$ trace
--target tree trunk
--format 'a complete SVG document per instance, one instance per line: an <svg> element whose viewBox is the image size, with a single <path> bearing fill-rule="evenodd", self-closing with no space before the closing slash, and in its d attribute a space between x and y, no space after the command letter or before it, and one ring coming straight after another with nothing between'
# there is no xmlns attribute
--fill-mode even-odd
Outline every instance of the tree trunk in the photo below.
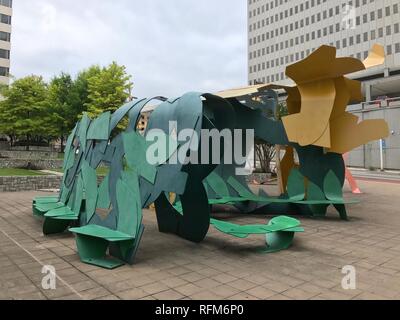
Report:
<svg viewBox="0 0 400 320"><path fill-rule="evenodd" d="M271 166L270 168L271 162L275 156L275 146L263 143L259 143L257 144L256 145L256 155L260 163L262 171L265 173L271 173Z"/></svg>
<svg viewBox="0 0 400 320"><path fill-rule="evenodd" d="M64 151L64 135L61 135L60 138L61 147L60 148L61 153L65 152Z"/></svg>

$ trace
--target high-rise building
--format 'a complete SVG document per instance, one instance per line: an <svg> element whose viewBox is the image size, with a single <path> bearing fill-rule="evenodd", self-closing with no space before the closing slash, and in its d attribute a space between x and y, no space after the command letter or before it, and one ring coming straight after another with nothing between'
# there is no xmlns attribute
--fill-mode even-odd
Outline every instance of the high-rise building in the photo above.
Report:
<svg viewBox="0 0 400 320"><path fill-rule="evenodd" d="M273 82L290 83L285 74L286 66L304 58L320 46L324 44L334 46L338 49L338 56L353 56L362 60L367 57L369 51L375 43L381 44L385 47L387 58L385 68L400 68L400 5L399 0L282 0L248 0L248 28L249 38L248 49L249 59L249 81L251 85L257 82L266 83Z"/></svg>
<svg viewBox="0 0 400 320"><path fill-rule="evenodd" d="M322 45L329 45L337 48L337 56L352 57L364 60L375 43L384 46L386 57L385 64L348 76L362 82L366 102L360 104L349 106L349 110L364 119L385 118L389 123L392 135L380 143L374 143L355 150L350 156L350 164L354 166L393 169L400 169L400 90L400 0L248 0L248 80L250 85L258 83L278 83L284 85L293 84L292 80L286 77L285 72L286 67L306 57Z"/></svg>
<svg viewBox="0 0 400 320"><path fill-rule="evenodd" d="M9 82L10 59L11 39L11 30L12 8L12 0L0 0L0 84L8 84Z"/></svg>

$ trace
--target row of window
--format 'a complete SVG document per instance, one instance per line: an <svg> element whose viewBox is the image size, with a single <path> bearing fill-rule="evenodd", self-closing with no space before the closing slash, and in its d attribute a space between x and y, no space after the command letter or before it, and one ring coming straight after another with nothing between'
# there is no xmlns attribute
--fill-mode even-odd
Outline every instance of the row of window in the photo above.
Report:
<svg viewBox="0 0 400 320"><path fill-rule="evenodd" d="M327 0L313 0L309 1L306 1L298 5L292 7L281 12L286 18L308 10L323 3L327 3ZM275 7L274 5L274 1L265 4L255 9L249 11L249 18L255 17L275 8L279 5L277 0L275 0ZM350 6L358 7L367 5L368 0L351 0L346 3ZM281 5L288 2L288 0L283 1L281 0L279 3ZM257 1L249 1L249 6ZM373 0L369 0L369 4L375 1ZM343 4L342 7L346 7L346 4Z"/></svg>
<svg viewBox="0 0 400 320"><path fill-rule="evenodd" d="M6 59L10 59L10 50L2 49L0 49L0 58Z"/></svg>
<svg viewBox="0 0 400 320"><path fill-rule="evenodd" d="M283 41L279 43L256 50L249 52L249 60L255 59L263 56L268 55L277 51L294 47L296 45L303 44L311 40L320 39L328 35L326 28L325 29L311 32L304 35ZM380 38L384 38L385 34L387 36L400 33L400 23L397 23L392 26L388 26L377 29L379 30L374 30L346 38L345 38L340 41L336 41L336 47L339 49L369 41L369 40L373 41Z"/></svg>
<svg viewBox="0 0 400 320"><path fill-rule="evenodd" d="M303 59L316 49L309 50L311 49L293 54L289 55L284 58L282 57L277 59L270 62L264 62L254 66L250 67L249 74L269 69L270 67L273 68L280 62L283 66L284 62L286 62L286 64L295 62ZM281 72L271 76L263 77L262 79L254 80L254 82L249 84L255 84L258 82L267 83L286 79L284 72ZM386 48L386 52L389 56L394 53L400 53L400 43L397 43L393 45L388 45ZM361 52L350 56L355 57L360 60L368 58L369 51Z"/></svg>
<svg viewBox="0 0 400 320"><path fill-rule="evenodd" d="M283 35L298 29L321 21L327 19L326 14L326 10L322 14L320 13L317 14L286 25L259 35L249 39L249 46L254 45L260 42L275 36ZM361 25L361 19L364 24L383 18L383 13L382 9L378 9L375 13L375 11L370 12L369 18L367 13L362 16L357 16L354 21L350 20L343 20L342 23L336 23L336 33L343 29L353 28L357 26ZM250 33L254 28L261 28L273 24L275 20L273 18L267 18L262 20L262 21L249 26ZM392 12L391 7L386 7L386 16L390 16L391 12L395 14L399 13L399 4L394 4ZM334 25L329 26L329 32L333 33L334 29ZM333 13L329 16L332 17ZM338 12L335 13L338 15Z"/></svg>
<svg viewBox="0 0 400 320"><path fill-rule="evenodd" d="M0 0L0 5L12 8L12 0Z"/></svg>
<svg viewBox="0 0 400 320"><path fill-rule="evenodd" d="M293 7L288 10L285 10L286 14L286 18L290 13L290 16L297 13L302 12L316 6L327 2L327 0L310 0L303 3L302 3ZM279 5L281 5L288 2L288 0L279 0L281 1L276 0L265 4L262 6L252 10L253 11L249 11L249 18L259 15L267 11L271 10L275 8ZM256 2L256 1L252 0L254 1L249 0L249 5ZM371 0L372 3L373 0Z"/></svg>
<svg viewBox="0 0 400 320"><path fill-rule="evenodd" d="M8 77L9 75L9 68L7 67L0 67L0 76Z"/></svg>
<svg viewBox="0 0 400 320"><path fill-rule="evenodd" d="M11 38L11 34L7 32L0 31L0 41L3 41L10 42Z"/></svg>
<svg viewBox="0 0 400 320"><path fill-rule="evenodd" d="M11 25L11 16L4 14L0 14L0 23L8 24Z"/></svg>

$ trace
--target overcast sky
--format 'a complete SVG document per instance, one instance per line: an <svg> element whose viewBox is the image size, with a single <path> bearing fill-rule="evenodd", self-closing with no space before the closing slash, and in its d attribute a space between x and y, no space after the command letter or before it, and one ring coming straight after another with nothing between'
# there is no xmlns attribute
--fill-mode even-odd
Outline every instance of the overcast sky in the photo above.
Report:
<svg viewBox="0 0 400 320"><path fill-rule="evenodd" d="M133 77L135 96L142 97L161 95L170 97L180 95L188 91L199 91L210 92L245 85L247 81L246 16L246 0L88 0L80 1L58 0L14 0L14 8L11 61L11 72L16 78L31 74L43 75L47 79L63 71L73 74L92 64L106 65L114 60L127 66L127 70Z"/></svg>

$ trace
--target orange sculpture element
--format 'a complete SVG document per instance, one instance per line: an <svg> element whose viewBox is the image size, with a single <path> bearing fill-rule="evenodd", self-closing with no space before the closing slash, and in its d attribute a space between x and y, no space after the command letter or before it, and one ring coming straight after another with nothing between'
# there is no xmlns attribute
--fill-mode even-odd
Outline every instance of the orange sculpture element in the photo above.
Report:
<svg viewBox="0 0 400 320"><path fill-rule="evenodd" d="M270 89L284 89L288 95L287 104L289 115L282 119L289 141L304 146L314 145L325 148L327 152L342 154L348 153L354 149L371 141L381 139L389 135L389 127L384 119L359 121L358 117L345 111L349 103L356 103L364 100L361 89L361 82L346 78L345 75L383 64L385 60L384 48L379 45L374 45L367 59L363 61L350 57L336 58L336 47L325 46L321 47L304 60L287 67L286 74L298 85L293 87L273 84L257 85L224 91L216 94L224 98L240 97ZM287 174L295 165L292 149L287 148L280 175L283 187L285 187ZM357 185L349 170L346 174L351 185Z"/></svg>
<svg viewBox="0 0 400 320"><path fill-rule="evenodd" d="M381 46L377 44L375 44L372 49L368 57L363 63L367 69L378 65L382 65L385 61L385 54L384 47Z"/></svg>
<svg viewBox="0 0 400 320"><path fill-rule="evenodd" d="M294 152L294 148L289 146L286 146L286 151L284 156L278 165L280 169L278 174L280 175L279 180L282 184L281 188L282 193L285 192L291 170L294 168L298 168L299 166L295 161L294 157L295 153ZM277 154L277 155L278 159L280 157L280 148ZM276 160L278 160L279 163L279 159Z"/></svg>
<svg viewBox="0 0 400 320"><path fill-rule="evenodd" d="M348 182L351 188L353 194L362 194L361 190L359 188L357 183L350 170L349 170L346 165L345 169L345 173L346 179ZM343 158L345 162L347 161L349 154L347 153L343 155Z"/></svg>
<svg viewBox="0 0 400 320"><path fill-rule="evenodd" d="M313 145L326 148L328 152L343 154L370 141L379 139L388 135L389 131L387 123L383 120L368 120L358 123L358 117L345 111L349 102L361 102L363 98L361 92L361 83L344 77L347 74L363 70L367 67L375 66L384 62L384 58L381 54L383 47L375 45L369 57L363 62L353 58L337 58L335 47L323 46L317 50L304 60L292 65L287 68L286 74L296 82L300 97L290 98L294 90L287 90L289 100L298 105L289 109L290 115L282 119L290 141L302 146ZM298 109L300 104L300 112L293 114L291 111Z"/></svg>

